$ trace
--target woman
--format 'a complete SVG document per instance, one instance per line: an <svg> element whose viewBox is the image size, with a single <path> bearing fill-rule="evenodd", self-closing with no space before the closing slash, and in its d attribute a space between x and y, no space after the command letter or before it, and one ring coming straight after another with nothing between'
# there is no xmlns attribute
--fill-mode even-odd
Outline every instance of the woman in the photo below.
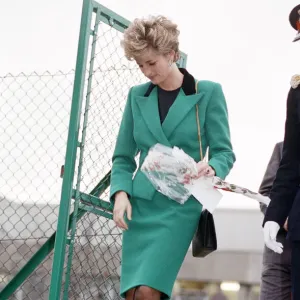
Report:
<svg viewBox="0 0 300 300"><path fill-rule="evenodd" d="M127 58L136 62L143 73L151 82L132 87L129 93L114 152L111 180L111 199L114 203L114 220L118 227L124 229L123 238L121 278L121 295L127 299L166 299L170 298L174 282L190 244L198 223L202 206L194 197L190 197L183 206L156 191L145 175L138 169L133 180L132 176L136 169L135 155L140 152L139 167L143 163L150 147L158 143L171 147L178 146L198 162L198 176L211 176L216 175L223 178L228 174L235 160L231 144L225 99L220 85L209 81L200 81L198 85L198 93L196 93L195 80L185 69L178 69L175 63L179 56L178 30L176 25L164 17L160 16L147 19L136 19L125 32L122 44ZM196 104L198 104L203 154L209 146L209 164L200 161L196 114Z"/></svg>

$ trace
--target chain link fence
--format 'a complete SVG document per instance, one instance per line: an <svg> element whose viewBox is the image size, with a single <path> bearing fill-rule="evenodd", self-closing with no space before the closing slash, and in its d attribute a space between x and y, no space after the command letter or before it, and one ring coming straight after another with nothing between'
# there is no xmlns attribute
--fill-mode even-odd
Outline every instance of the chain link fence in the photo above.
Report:
<svg viewBox="0 0 300 300"><path fill-rule="evenodd" d="M16 76L9 74L0 78L0 92L2 103L0 110L0 167L1 171L0 182L1 227L0 236L0 285L2 289L53 233L56 229L62 180L60 176L61 166L64 164L74 77L74 70L69 72L20 74ZM111 169L111 159L118 130L129 87L144 82L144 78L134 63L127 61L120 46L122 33L103 23L99 23L94 58L94 67L92 72L87 71L87 81L92 75L92 82L89 107L83 107L82 116L88 112L88 119L82 161L77 163L77 167L82 164L80 179L80 191L88 194ZM69 299L119 299L119 276L121 241L120 232L111 220L88 211L77 223L69 289ZM44 261L19 288L10 299L48 299L53 254L50 254ZM108 202L109 188L100 198Z"/></svg>
<svg viewBox="0 0 300 300"><path fill-rule="evenodd" d="M69 114L70 110L74 71L66 73L60 72L53 74L46 72L42 74L35 73L14 75L9 74L0 78L0 95L1 99L0 114L0 168L1 172L0 181L0 204L1 208L0 227L0 287L3 288L8 282L25 264L56 229L57 215L61 188L60 167L64 162L68 125ZM46 289L45 285L49 284L51 262L48 258L44 263L16 293L12 299L43 299L40 292Z"/></svg>

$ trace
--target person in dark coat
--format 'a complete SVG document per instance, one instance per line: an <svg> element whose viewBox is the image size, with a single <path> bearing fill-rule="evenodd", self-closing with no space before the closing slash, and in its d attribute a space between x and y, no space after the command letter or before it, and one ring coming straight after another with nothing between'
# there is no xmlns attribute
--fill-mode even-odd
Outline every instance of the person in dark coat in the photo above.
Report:
<svg viewBox="0 0 300 300"><path fill-rule="evenodd" d="M299 191L300 179L300 75L294 75L291 81L291 88L288 94L287 105L285 132L282 157L270 195L271 202L267 209L263 223L264 229L264 238L266 246L270 249L281 254L283 251L283 245L276 240L279 229L284 225L288 217L288 237L291 242L292 248L292 288L293 300L300 300L300 208L300 195ZM298 5L290 12L290 22L294 29L297 29L300 16L300 5ZM297 30L297 35L300 33Z"/></svg>
<svg viewBox="0 0 300 300"><path fill-rule="evenodd" d="M265 245L263 255L263 264L261 280L260 300L291 300L291 248L289 240L287 240L287 222L286 220L284 227L279 230L277 237L277 240L284 245L283 252L281 255L271 250ZM275 146L259 189L259 193L265 196L269 197L282 156L283 142L279 142ZM263 214L266 214L267 207L264 203L260 203L260 207Z"/></svg>

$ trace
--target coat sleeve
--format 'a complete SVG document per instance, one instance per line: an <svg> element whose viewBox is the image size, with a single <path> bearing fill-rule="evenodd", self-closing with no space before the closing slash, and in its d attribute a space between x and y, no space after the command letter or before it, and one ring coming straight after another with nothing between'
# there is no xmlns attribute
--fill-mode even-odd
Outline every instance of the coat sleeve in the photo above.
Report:
<svg viewBox="0 0 300 300"><path fill-rule="evenodd" d="M300 100L300 86L296 89L291 89L288 95L285 129L285 133L282 158L270 195L271 201L267 209L263 224L268 221L273 221L277 223L281 226L284 224L292 207L294 199L299 188L300 179L299 176L300 150L300 140L298 118L298 104Z"/></svg>
<svg viewBox="0 0 300 300"><path fill-rule="evenodd" d="M137 167L135 159L137 152L137 146L133 134L133 129L134 125L131 105L132 97L132 92L133 88L131 88L128 97L124 111L116 143L115 148L112 159L111 181L110 192L110 200L113 201L115 193L119 191L123 191L127 193L130 198L132 195L132 180L133 174Z"/></svg>
<svg viewBox="0 0 300 300"><path fill-rule="evenodd" d="M272 186L276 176L277 170L278 170L281 159L282 154L281 147L281 143L277 143L275 146L271 157L264 175L263 179L259 188L259 193L265 196L269 197ZM260 204L260 208L264 215L266 212L267 207L265 204L261 203Z"/></svg>
<svg viewBox="0 0 300 300"><path fill-rule="evenodd" d="M209 153L209 164L215 171L217 176L223 179L227 176L232 167L235 161L235 155L233 151L231 142L230 137L230 132L228 118L228 114L226 102L222 89L221 84L215 84L211 97L208 104L206 116L206 136L208 141Z"/></svg>

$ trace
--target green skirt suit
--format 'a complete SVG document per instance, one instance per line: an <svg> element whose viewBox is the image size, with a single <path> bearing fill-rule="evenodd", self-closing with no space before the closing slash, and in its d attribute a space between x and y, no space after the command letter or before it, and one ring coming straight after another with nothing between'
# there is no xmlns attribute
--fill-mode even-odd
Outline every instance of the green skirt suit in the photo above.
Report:
<svg viewBox="0 0 300 300"><path fill-rule="evenodd" d="M203 154L209 147L209 165L214 168L217 176L224 178L229 172L233 165L235 158L231 145L226 102L220 84L208 81L199 81L197 95L195 89L195 78L184 69L179 69L184 75L182 87L177 91L177 97L167 110L166 115L161 123L163 105L159 88L151 83L144 84L132 87L129 93L118 135L113 158L110 193L112 202L117 191L124 191L128 194L132 208L132 221L127 220L129 229L123 233L121 273L121 296L125 297L127 291L138 286L146 286L159 290L162 294L162 298L170 298L175 280L189 247L198 223L202 208L201 204L192 196L182 205L158 192L140 169L150 147L158 143L171 147L176 146L182 149L197 161L200 161L199 148L199 143L197 135L196 110L195 105L198 104ZM140 154L138 170L135 160L135 155Z"/></svg>

